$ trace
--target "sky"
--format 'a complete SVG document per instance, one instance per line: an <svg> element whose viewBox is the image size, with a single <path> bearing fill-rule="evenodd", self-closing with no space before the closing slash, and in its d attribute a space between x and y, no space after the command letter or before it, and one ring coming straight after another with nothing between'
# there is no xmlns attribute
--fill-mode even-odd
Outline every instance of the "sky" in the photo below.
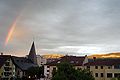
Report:
<svg viewBox="0 0 120 80"><path fill-rule="evenodd" d="M71 54L71 55L75 53L75 55L84 55L88 54L89 55L95 53L119 52L120 52L120 35L119 37L120 31L120 0L0 0L0 51L5 53L6 54L19 55L17 56L27 55L29 52L30 46L31 48L32 41L35 41L37 52L38 54L42 54L52 52L56 53L60 51L62 55L63 53L62 52L66 52ZM9 33L10 37L8 41L6 43L6 40ZM12 29L13 27L14 25L14 29ZM10 32L11 29L11 34Z"/></svg>

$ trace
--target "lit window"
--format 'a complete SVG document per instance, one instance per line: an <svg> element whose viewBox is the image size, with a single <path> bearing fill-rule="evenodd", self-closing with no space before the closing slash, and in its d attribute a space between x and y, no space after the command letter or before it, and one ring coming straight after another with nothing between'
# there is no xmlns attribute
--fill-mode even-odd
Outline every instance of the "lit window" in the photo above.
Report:
<svg viewBox="0 0 120 80"><path fill-rule="evenodd" d="M60 61L56 62L59 63L60 63Z"/></svg>

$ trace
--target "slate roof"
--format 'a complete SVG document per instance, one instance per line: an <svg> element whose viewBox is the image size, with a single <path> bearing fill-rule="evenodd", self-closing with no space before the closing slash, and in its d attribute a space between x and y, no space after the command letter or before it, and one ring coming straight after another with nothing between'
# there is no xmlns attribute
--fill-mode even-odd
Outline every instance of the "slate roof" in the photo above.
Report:
<svg viewBox="0 0 120 80"><path fill-rule="evenodd" d="M29 68L31 67L35 67L39 65L36 65L30 60L24 57L18 57L12 56L13 63L19 68L24 71L25 71Z"/></svg>
<svg viewBox="0 0 120 80"><path fill-rule="evenodd" d="M31 47L28 57L28 59L29 59L35 64L37 64L37 60L35 47L34 40Z"/></svg>
<svg viewBox="0 0 120 80"><path fill-rule="evenodd" d="M9 55L0 55L0 68L3 66L6 61L7 60L11 58L11 56Z"/></svg>
<svg viewBox="0 0 120 80"><path fill-rule="evenodd" d="M120 59L109 59L101 60L103 59L99 60L96 60L92 62L86 63L85 66L107 66L116 65L120 65Z"/></svg>
<svg viewBox="0 0 120 80"><path fill-rule="evenodd" d="M83 65L83 62L85 58L85 56L80 57L72 56L63 56L65 57L61 57L60 59L47 64L46 65L56 66L58 64L62 62L67 62L75 66L79 66Z"/></svg>

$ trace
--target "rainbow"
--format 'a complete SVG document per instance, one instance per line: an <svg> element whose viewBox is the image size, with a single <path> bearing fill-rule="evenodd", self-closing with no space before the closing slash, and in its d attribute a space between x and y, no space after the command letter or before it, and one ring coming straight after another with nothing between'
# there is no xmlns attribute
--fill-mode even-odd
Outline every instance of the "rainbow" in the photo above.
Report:
<svg viewBox="0 0 120 80"><path fill-rule="evenodd" d="M18 21L20 17L21 16L17 16L17 17L10 28L5 41L5 46L6 46L12 37L14 31Z"/></svg>

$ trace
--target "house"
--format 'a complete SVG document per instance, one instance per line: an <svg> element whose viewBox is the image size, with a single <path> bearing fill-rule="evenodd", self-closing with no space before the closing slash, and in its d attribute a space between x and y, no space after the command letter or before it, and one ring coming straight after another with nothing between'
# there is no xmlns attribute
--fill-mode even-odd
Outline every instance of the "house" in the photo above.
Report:
<svg viewBox="0 0 120 80"><path fill-rule="evenodd" d="M37 55L37 64L40 66L42 66L47 63L47 58L46 60L43 56Z"/></svg>
<svg viewBox="0 0 120 80"><path fill-rule="evenodd" d="M90 70L92 73L95 79L96 80L111 80L112 78L116 78L120 77L120 59L102 59L98 60L96 59L92 62L90 62L85 64L85 68Z"/></svg>
<svg viewBox="0 0 120 80"><path fill-rule="evenodd" d="M2 79L3 80L10 80L15 77L15 65L13 63L10 55L5 55L1 54L0 57L0 80Z"/></svg>
<svg viewBox="0 0 120 80"><path fill-rule="evenodd" d="M83 68L84 64L88 63L88 59L87 56L79 56L81 57L77 56L79 57L73 56L66 56L62 57L58 60L54 61L50 63L45 64L44 67L44 74L46 78L51 78L52 76L52 71L55 69L57 69L56 65L57 67L57 63L58 64L62 62L67 62L73 65L76 69Z"/></svg>
<svg viewBox="0 0 120 80"><path fill-rule="evenodd" d="M21 78L25 76L26 76L26 71L31 67L37 67L38 66L37 61L36 52L34 42L33 42L28 56L26 57L18 57L12 56L12 60L15 65L15 73L16 77Z"/></svg>
<svg viewBox="0 0 120 80"><path fill-rule="evenodd" d="M34 64L32 61L25 57L18 57L12 56L13 63L15 64L15 74L17 78L23 78L21 77L26 76L26 71L31 67L35 67L39 65Z"/></svg>

